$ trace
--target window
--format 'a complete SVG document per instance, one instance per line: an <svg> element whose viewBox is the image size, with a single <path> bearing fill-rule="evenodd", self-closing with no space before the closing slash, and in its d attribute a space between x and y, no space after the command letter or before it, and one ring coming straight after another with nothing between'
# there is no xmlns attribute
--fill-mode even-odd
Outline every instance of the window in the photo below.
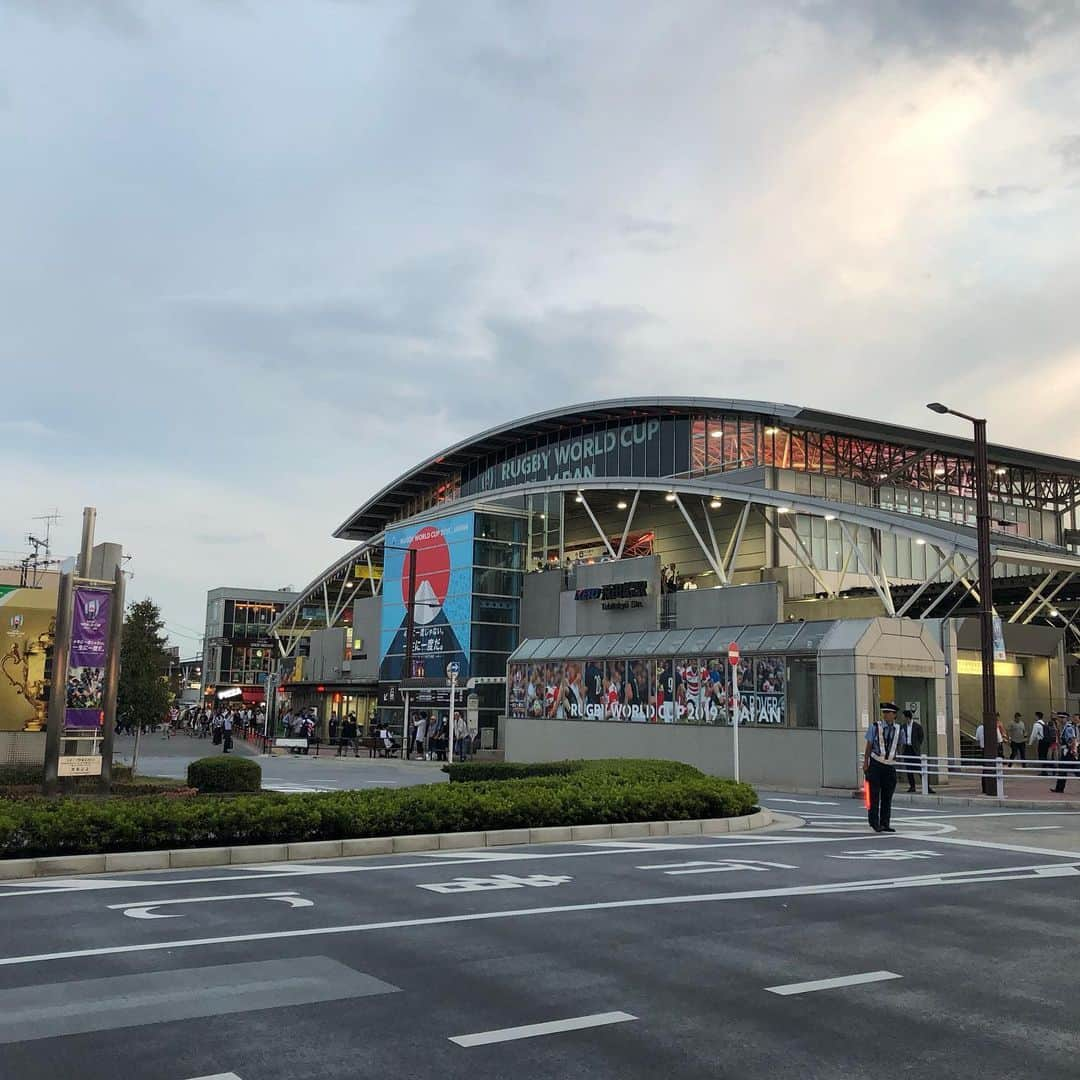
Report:
<svg viewBox="0 0 1080 1080"><path fill-rule="evenodd" d="M477 566L503 569L520 570L524 568L524 546L503 541L477 540L475 543L474 562Z"/></svg>
<svg viewBox="0 0 1080 1080"><path fill-rule="evenodd" d="M474 598L473 605L473 621L479 623L493 623L517 625L520 621L520 601L513 599L508 599L479 596Z"/></svg>

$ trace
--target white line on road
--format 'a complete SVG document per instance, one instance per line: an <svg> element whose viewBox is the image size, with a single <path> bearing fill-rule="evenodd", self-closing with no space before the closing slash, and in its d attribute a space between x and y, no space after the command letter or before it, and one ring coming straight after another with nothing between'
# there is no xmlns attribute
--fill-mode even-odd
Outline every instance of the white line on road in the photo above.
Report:
<svg viewBox="0 0 1080 1080"><path fill-rule="evenodd" d="M615 1011L524 1026L495 1030L473 1034L452 1037L448 1040L462 1047L473 1047L591 1028L637 1020L636 1016L620 1011Z"/></svg>
<svg viewBox="0 0 1080 1080"><path fill-rule="evenodd" d="M898 979L903 976L887 971L881 970L872 972L805 982L782 985L765 988L767 992L782 996L787 996L837 988Z"/></svg>
<svg viewBox="0 0 1080 1080"><path fill-rule="evenodd" d="M227 1073L220 1073L207 1076L192 1078L192 1080L242 1080L239 1076L232 1072Z"/></svg>
<svg viewBox="0 0 1080 1080"><path fill-rule="evenodd" d="M1044 831L1061 829L1063 827L1059 825L1049 825L1047 826L1038 826L1016 827L1015 826L1014 831Z"/></svg>
<svg viewBox="0 0 1080 1080"><path fill-rule="evenodd" d="M161 906L255 899L266 899L279 901L287 904L292 908L315 906L314 902L300 897L296 892L277 892L262 894L239 894L165 900L150 900L142 902L130 901L126 903L107 905L108 910L123 910L126 916L137 919L157 919L182 917L177 915L156 915L153 910Z"/></svg>
<svg viewBox="0 0 1080 1080"><path fill-rule="evenodd" d="M770 803L778 803L817 806L835 806L840 805L835 802L785 798L771 798L765 801L767 806Z"/></svg>
<svg viewBox="0 0 1080 1080"><path fill-rule="evenodd" d="M874 879L734 892L669 896L493 911L367 923L235 935L196 939L180 939L0 958L0 968L60 960L253 942L359 933L386 930L607 910L659 907L690 904L787 897L851 893L970 884L986 885L1020 881L1038 881L1041 877L1054 876L1080 860L1071 864L1056 863L1025 867L1002 867L901 878Z"/></svg>

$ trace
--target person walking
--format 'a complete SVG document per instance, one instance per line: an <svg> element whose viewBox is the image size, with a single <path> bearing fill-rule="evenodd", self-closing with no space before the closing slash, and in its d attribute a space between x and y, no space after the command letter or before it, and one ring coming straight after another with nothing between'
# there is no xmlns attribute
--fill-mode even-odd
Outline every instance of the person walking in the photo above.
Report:
<svg viewBox="0 0 1080 1080"><path fill-rule="evenodd" d="M1010 746L1010 753L1008 765L1011 769L1011 762L1019 757L1022 763L1026 761L1027 731L1021 714L1017 712L1008 728L1008 735Z"/></svg>
<svg viewBox="0 0 1080 1080"><path fill-rule="evenodd" d="M1077 774L1078 762L1080 762L1080 751L1077 737L1073 736L1063 746L1060 754L1056 785L1050 791L1060 794L1065 792L1066 780L1071 776L1075 778Z"/></svg>
<svg viewBox="0 0 1080 1080"><path fill-rule="evenodd" d="M921 756L925 738L925 734L921 724L914 716L911 710L904 710L903 715L904 721L902 725L901 745L902 753L907 759L908 793L914 793L916 789L916 776L921 774ZM927 790L929 794L935 794L934 789L928 786Z"/></svg>
<svg viewBox="0 0 1080 1080"><path fill-rule="evenodd" d="M417 758L424 761L425 755L425 748L428 724L427 714L419 713L414 726L414 747Z"/></svg>
<svg viewBox="0 0 1080 1080"><path fill-rule="evenodd" d="M339 758L343 753L347 758L347 751L351 747L355 757L359 757L359 751L357 743L357 723L353 714L348 714L342 722L337 755Z"/></svg>
<svg viewBox="0 0 1080 1080"><path fill-rule="evenodd" d="M223 753L231 753L233 748L233 725L234 721L232 712L228 711L224 713L222 721L223 749Z"/></svg>
<svg viewBox="0 0 1080 1080"><path fill-rule="evenodd" d="M870 793L868 816L870 826L876 832L896 832L890 825L892 797L897 783L896 760L900 744L901 728L897 721L897 705L893 702L887 701L880 704L881 718L868 728L865 737L864 764L864 774L869 783Z"/></svg>
<svg viewBox="0 0 1080 1080"><path fill-rule="evenodd" d="M1046 728L1043 712L1035 711L1034 719L1028 739L1028 747L1034 747L1034 751L1040 763L1045 763L1047 746L1045 742ZM1045 765L1041 764L1040 775L1046 775Z"/></svg>

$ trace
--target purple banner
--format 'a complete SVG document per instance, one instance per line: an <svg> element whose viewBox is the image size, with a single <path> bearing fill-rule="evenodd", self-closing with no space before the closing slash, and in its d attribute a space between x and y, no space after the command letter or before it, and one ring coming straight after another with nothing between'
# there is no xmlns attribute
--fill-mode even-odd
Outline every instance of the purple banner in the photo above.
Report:
<svg viewBox="0 0 1080 1080"><path fill-rule="evenodd" d="M75 587L73 601L72 632L67 679L65 722L65 730L96 731L103 720L102 703L112 597L109 591L95 588Z"/></svg>

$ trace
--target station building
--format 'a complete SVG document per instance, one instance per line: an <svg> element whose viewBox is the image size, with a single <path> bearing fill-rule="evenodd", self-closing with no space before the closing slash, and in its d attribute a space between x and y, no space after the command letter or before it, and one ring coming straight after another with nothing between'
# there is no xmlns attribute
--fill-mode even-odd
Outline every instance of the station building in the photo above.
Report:
<svg viewBox="0 0 1080 1080"><path fill-rule="evenodd" d="M638 755L679 758L720 773L730 770L733 687L726 646L735 641L745 777L755 781L809 786L854 781L861 734L882 699L895 699L920 715L931 753L955 754L980 720L973 445L969 440L777 403L672 397L617 400L566 407L494 427L421 463L363 502L334 533L352 547L289 601L271 626L291 700L316 705L326 728L346 711L401 731L408 715L448 711L447 665L457 663L463 699L483 747L514 759ZM1077 706L1080 638L1080 461L992 445L990 472L994 596L1004 656L995 666L1001 715Z"/></svg>

